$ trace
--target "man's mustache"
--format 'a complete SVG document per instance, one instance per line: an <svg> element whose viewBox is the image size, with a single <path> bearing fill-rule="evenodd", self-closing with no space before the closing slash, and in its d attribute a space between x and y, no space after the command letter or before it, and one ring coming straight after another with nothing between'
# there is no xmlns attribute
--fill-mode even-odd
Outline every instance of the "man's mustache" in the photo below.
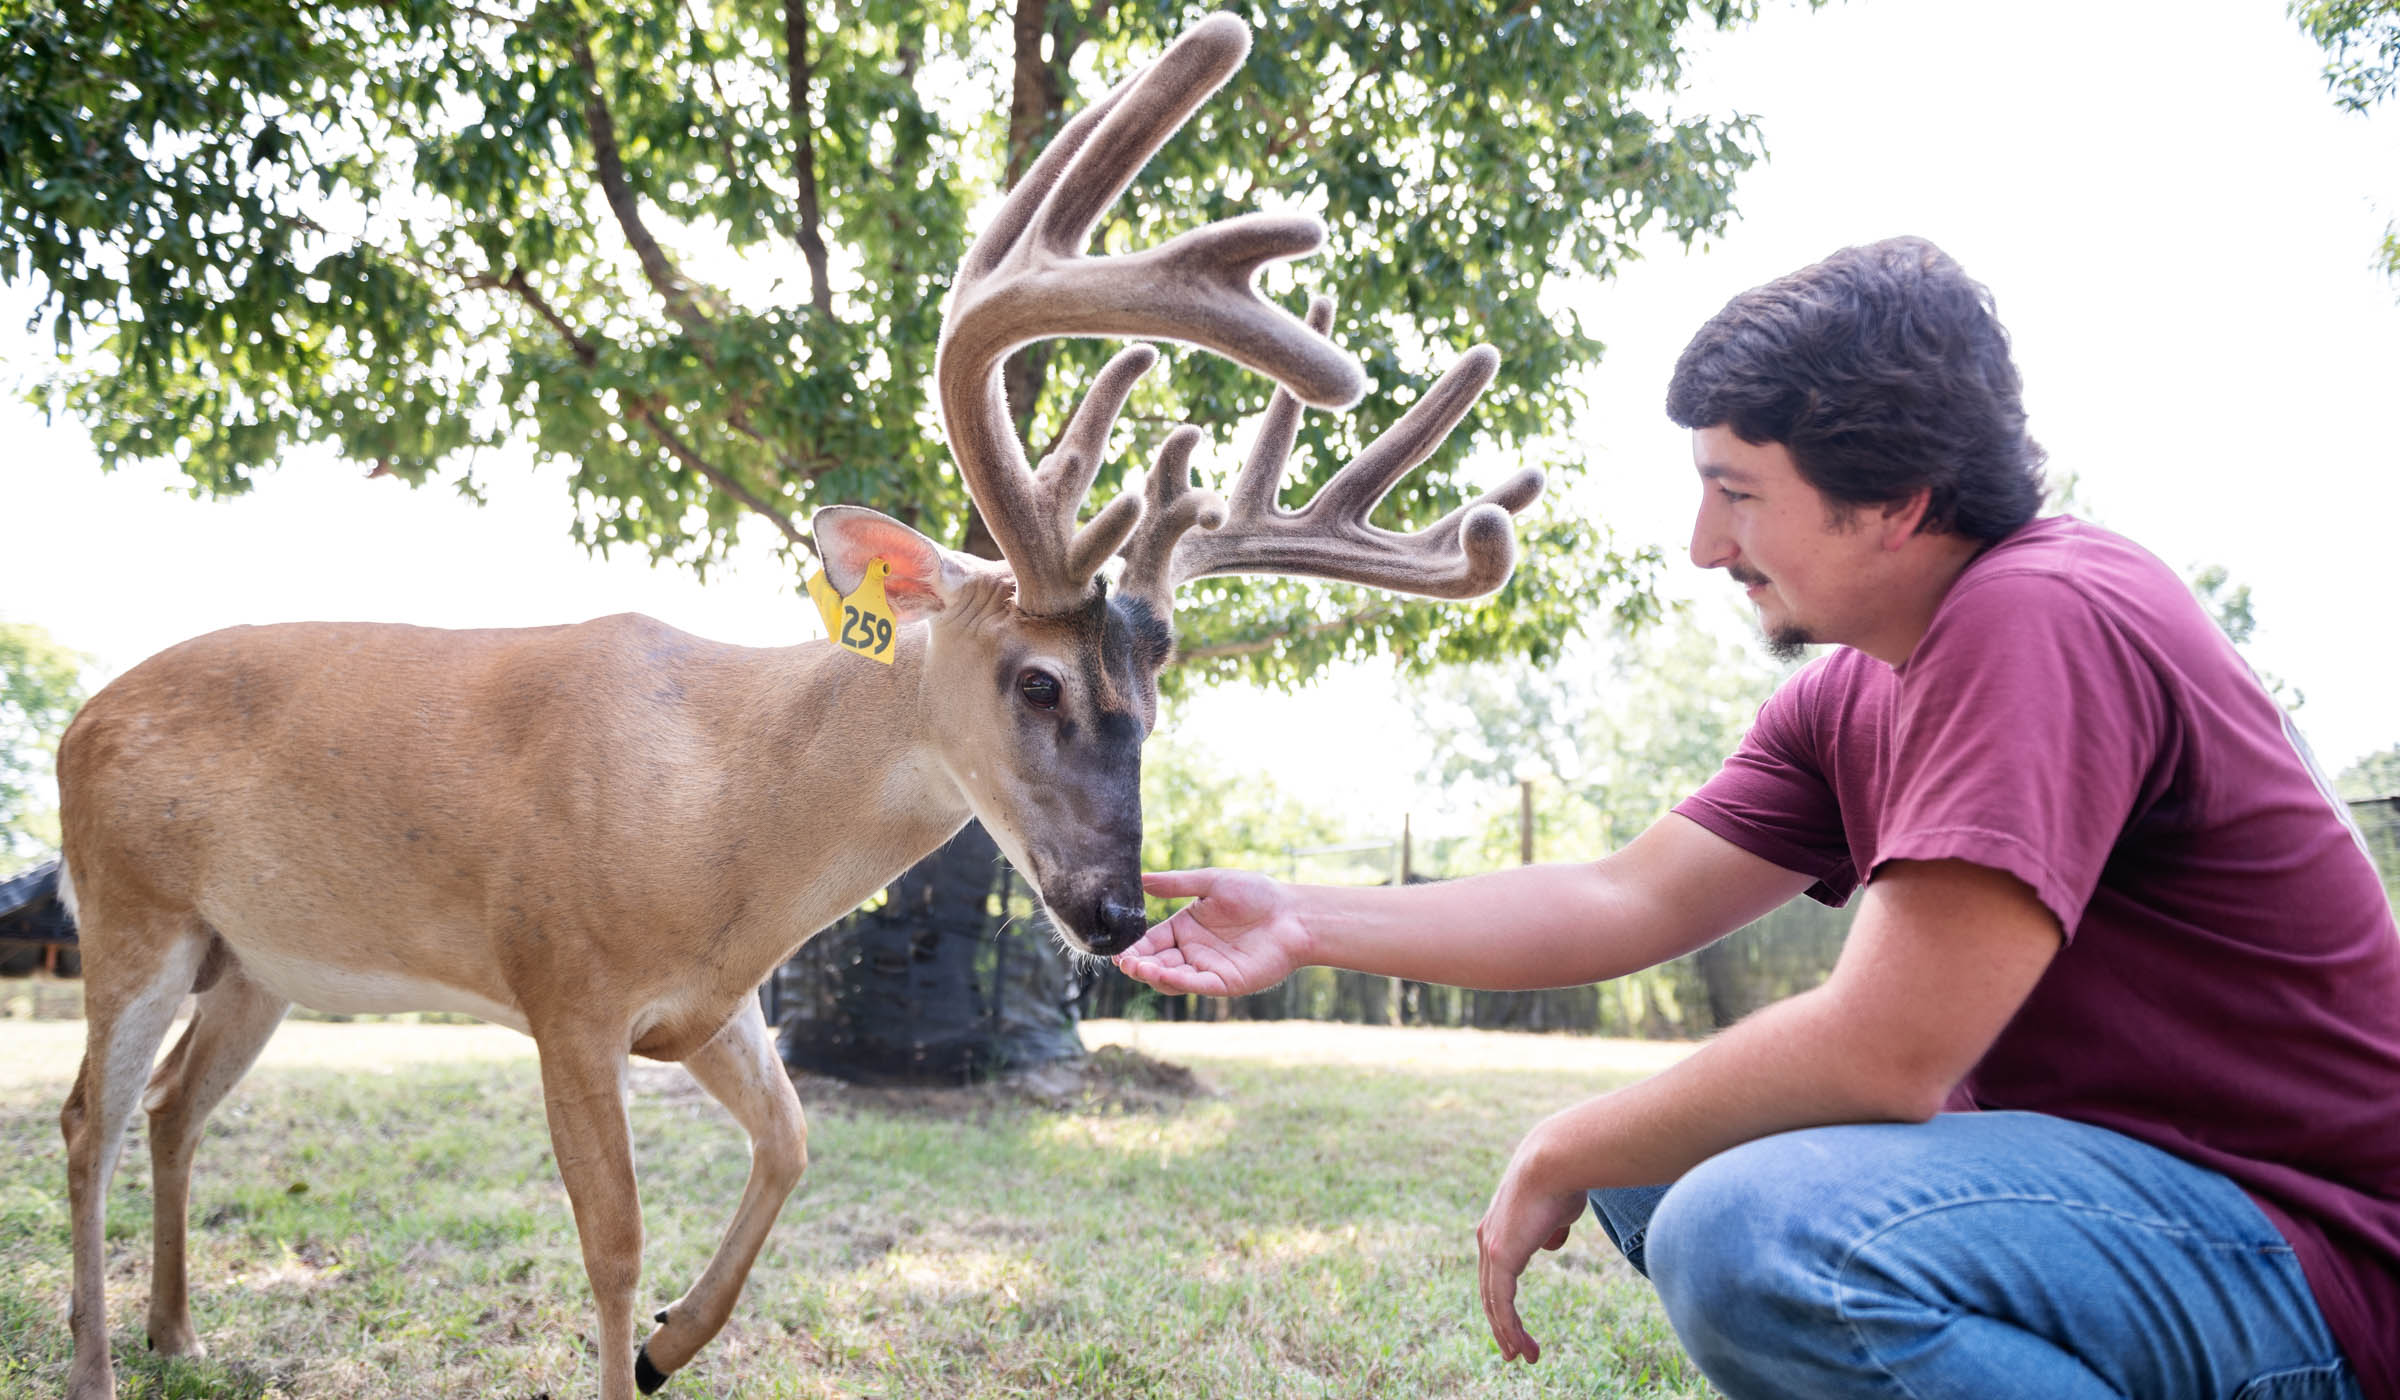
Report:
<svg viewBox="0 0 2400 1400"><path fill-rule="evenodd" d="M1768 583L1766 576L1745 566L1734 565L1727 568L1728 576L1747 587L1754 587Z"/></svg>

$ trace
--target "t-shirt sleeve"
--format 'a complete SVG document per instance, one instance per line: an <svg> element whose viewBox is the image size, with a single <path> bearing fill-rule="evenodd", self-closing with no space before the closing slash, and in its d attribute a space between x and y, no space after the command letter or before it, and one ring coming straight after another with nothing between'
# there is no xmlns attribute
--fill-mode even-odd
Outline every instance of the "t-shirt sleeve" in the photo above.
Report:
<svg viewBox="0 0 2400 1400"><path fill-rule="evenodd" d="M1756 856L1819 882L1807 892L1825 904L1842 905L1858 882L1834 789L1822 764L1817 709L1823 703L1824 663L1821 659L1785 683L1762 705L1747 735L1715 776L1673 811Z"/></svg>
<svg viewBox="0 0 2400 1400"><path fill-rule="evenodd" d="M1894 860L1961 859L2009 873L2030 887L2070 939L2168 741L2169 711L2158 674L2131 640L2065 577L2014 573L1981 579L1949 600L1906 666L1894 719L1892 762L1873 866Z"/></svg>

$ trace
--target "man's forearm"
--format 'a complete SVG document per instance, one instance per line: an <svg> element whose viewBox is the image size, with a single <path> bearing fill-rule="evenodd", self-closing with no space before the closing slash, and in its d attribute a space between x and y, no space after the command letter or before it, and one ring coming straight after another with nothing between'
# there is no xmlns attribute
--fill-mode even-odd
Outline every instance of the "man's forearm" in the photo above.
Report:
<svg viewBox="0 0 2400 1400"><path fill-rule="evenodd" d="M1639 928L1629 900L1602 863L1523 866L1464 879L1397 888L1298 886L1291 891L1310 940L1304 955L1310 963L1450 985L1507 990L1570 986L1623 975L1677 953L1658 949L1655 933Z"/></svg>
<svg viewBox="0 0 2400 1400"><path fill-rule="evenodd" d="M1117 958L1126 973L1169 992L1232 995L1264 989L1300 966L1315 964L1452 985L1498 989L1572 986L1616 977L1689 951L1762 915L1805 887L1808 878L1777 866L1679 816L1669 815L1623 849L1596 863L1526 866L1463 880L1395 888L1291 886L1242 870L1158 871L1144 875L1144 888L1153 895L1191 900Z"/></svg>
<svg viewBox="0 0 2400 1400"><path fill-rule="evenodd" d="M1522 866L1465 879L1399 888L1300 887L1293 891L1300 920L1310 936L1303 957L1313 963L1452 985L1508 990L1579 985L1624 975L1694 950L1765 913L1807 885L1807 879L1751 855L1679 816L1669 815L1621 850L1597 862Z"/></svg>

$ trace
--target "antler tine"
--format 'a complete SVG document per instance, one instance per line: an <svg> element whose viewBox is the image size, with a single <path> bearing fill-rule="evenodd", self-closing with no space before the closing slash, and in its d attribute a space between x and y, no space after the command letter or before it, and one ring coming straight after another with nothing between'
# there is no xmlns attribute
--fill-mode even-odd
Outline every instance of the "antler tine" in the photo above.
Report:
<svg viewBox="0 0 2400 1400"><path fill-rule="evenodd" d="M1133 388L1157 361L1157 350L1139 342L1122 349L1107 362L1087 390L1062 434L1035 474L1036 490L1062 523L1072 525L1072 512L1080 506L1100 467L1111 430Z"/></svg>
<svg viewBox="0 0 2400 1400"><path fill-rule="evenodd" d="M1006 196L999 210L959 264L953 281L963 285L990 273L1023 239L1051 192L1106 117L1149 72L1142 69L1066 122Z"/></svg>
<svg viewBox="0 0 2400 1400"><path fill-rule="evenodd" d="M1168 576L1172 587L1203 576L1242 572L1314 576L1450 600L1476 597L1499 588L1513 569L1516 548L1509 517L1539 497L1543 473L1532 467L1424 529L1406 534L1370 525L1368 515L1395 483L1436 451L1490 382L1499 359L1488 345L1473 348L1399 420L1350 462L1301 511L1281 511L1272 499L1296 431L1297 406L1273 401L1237 485L1228 523L1213 532L1186 532L1176 543Z"/></svg>
<svg viewBox="0 0 2400 1400"><path fill-rule="evenodd" d="M1466 564L1458 573L1458 591L1431 595L1452 598L1470 598L1494 591L1508 580L1516 558L1511 518L1539 498L1547 477L1540 467L1521 468L1498 486L1454 510L1409 538L1423 540L1429 553L1463 555Z"/></svg>
<svg viewBox="0 0 2400 1400"><path fill-rule="evenodd" d="M1296 441L1302 406L1297 398L1279 386L1272 396L1253 439L1252 445L1228 493L1229 514L1236 520L1266 519L1277 510L1277 497L1291 449ZM1334 307L1331 296L1320 295L1312 298L1305 322L1312 331L1322 336L1330 330Z"/></svg>
<svg viewBox="0 0 2400 1400"><path fill-rule="evenodd" d="M1437 450L1496 375L1499 354L1489 345L1477 345L1449 369L1393 426L1369 445L1322 488L1305 510L1364 521L1398 481Z"/></svg>
<svg viewBox="0 0 2400 1400"><path fill-rule="evenodd" d="M1252 43L1246 25L1235 16L1218 13L1182 33L1147 70L1110 92L1093 135L1071 152L1070 163L1038 210L1033 235L1061 251L1082 252L1101 218L1166 140L1243 64Z"/></svg>
<svg viewBox="0 0 2400 1400"><path fill-rule="evenodd" d="M1178 542L1189 529L1219 529L1227 517L1226 503L1213 492L1193 487L1188 460L1204 433L1189 423L1175 429L1163 444L1144 483L1144 506L1140 524L1122 550L1127 562L1120 579L1120 592L1143 599L1161 621L1171 616L1174 582L1171 570Z"/></svg>
<svg viewBox="0 0 2400 1400"><path fill-rule="evenodd" d="M1156 361L1157 351L1144 343L1121 349L1103 368L1083 397L1054 451L1046 457L1034 476L1034 490L1048 525L1043 538L1066 540L1066 550L1057 570L1069 579L1088 580L1134 529L1141 513L1139 499L1128 494L1115 498L1079 531L1074 519L1102 463L1111 430L1134 386Z"/></svg>
<svg viewBox="0 0 2400 1400"><path fill-rule="evenodd" d="M1110 505L1088 528L1092 539L1069 538L1078 497L1061 507L1047 486L1029 485L1024 455L1010 425L999 369L1010 351L1038 339L1062 336L1163 337L1199 345L1276 379L1308 402L1338 407L1356 401L1365 383L1357 365L1300 321L1260 297L1251 283L1262 263L1314 251L1324 240L1322 225L1307 215L1252 215L1204 226L1142 252L1094 258L1081 251L1101 217L1151 155L1238 66L1249 48L1248 32L1238 19L1220 14L1188 30L1152 65L1069 122L1020 183L960 265L937 356L936 378L946 431L968 487L1017 576L1019 607L1038 614L1072 610L1088 591L1092 571L1132 527L1127 506Z"/></svg>

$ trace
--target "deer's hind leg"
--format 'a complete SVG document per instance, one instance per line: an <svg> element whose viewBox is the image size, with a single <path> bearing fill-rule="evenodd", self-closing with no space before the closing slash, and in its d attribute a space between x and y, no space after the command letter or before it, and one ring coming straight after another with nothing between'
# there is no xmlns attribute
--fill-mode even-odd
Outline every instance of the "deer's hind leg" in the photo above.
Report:
<svg viewBox="0 0 2400 1400"><path fill-rule="evenodd" d="M776 1217L807 1167L805 1123L800 1102L754 997L716 1036L683 1063L697 1081L730 1112L752 1139L752 1165L740 1204L712 1258L685 1295L656 1316L660 1325L643 1345L636 1371L645 1393L656 1389L722 1329Z"/></svg>
<svg viewBox="0 0 2400 1400"><path fill-rule="evenodd" d="M70 1320L73 1356L68 1385L69 1400L106 1400L114 1395L106 1303L104 1222L107 1192L129 1123L161 1040L195 979L214 935L189 911L111 907L112 902L84 890L77 911L85 988L86 1052L59 1119L66 1146L72 1261Z"/></svg>
<svg viewBox="0 0 2400 1400"><path fill-rule="evenodd" d="M191 1023L152 1076L144 1103L149 1115L154 1201L154 1264L147 1330L151 1347L163 1355L196 1357L205 1353L189 1317L185 1253L190 1179L195 1148L210 1112L249 1069L288 1009L289 1002L247 977L218 944L207 961L218 966L215 981L200 993ZM202 967L201 982L208 982L209 967Z"/></svg>

